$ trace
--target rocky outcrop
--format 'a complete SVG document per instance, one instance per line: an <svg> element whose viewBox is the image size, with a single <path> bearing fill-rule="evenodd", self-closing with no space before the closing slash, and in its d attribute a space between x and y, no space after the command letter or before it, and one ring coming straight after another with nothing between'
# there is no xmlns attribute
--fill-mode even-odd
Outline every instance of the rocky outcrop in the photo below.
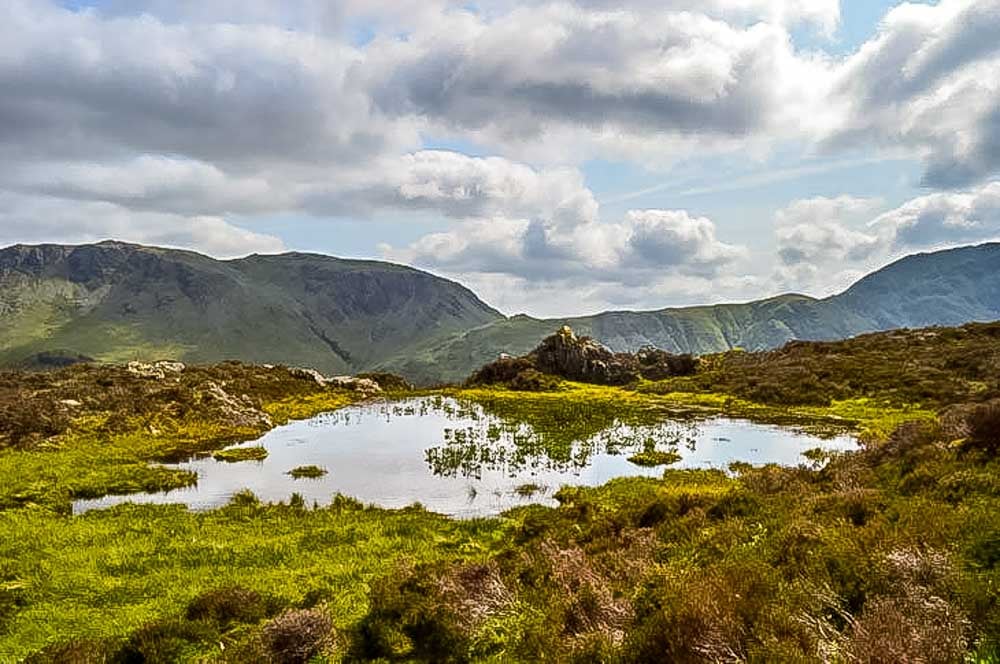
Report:
<svg viewBox="0 0 1000 664"><path fill-rule="evenodd" d="M268 429L272 427L273 423L269 415L259 409L252 399L246 394L237 396L229 393L216 382L210 381L204 387L200 393L200 398L203 405L207 406L214 419L230 426L251 428Z"/></svg>
<svg viewBox="0 0 1000 664"><path fill-rule="evenodd" d="M569 327L564 326L556 333L544 339L540 345L526 356L515 358L504 356L480 369L466 383L471 385L504 384L512 389L543 390L552 388L554 377L583 382L607 385L623 385L636 382L640 377L653 380L694 373L698 366L698 359L688 355L676 355L654 348L646 348L634 355L629 353L615 353L588 337L577 337Z"/></svg>
<svg viewBox="0 0 1000 664"><path fill-rule="evenodd" d="M152 363L145 363L136 361L132 361L127 364L126 369L129 373L137 377L154 380L163 380L169 376L176 376L185 370L186 366L182 362L168 361L160 361Z"/></svg>
<svg viewBox="0 0 1000 664"><path fill-rule="evenodd" d="M633 382L639 378L638 364L634 356L622 353L617 355L589 337L577 337L568 326L564 326L555 334L546 339L527 357L538 371L578 381L609 385L619 385Z"/></svg>
<svg viewBox="0 0 1000 664"><path fill-rule="evenodd" d="M319 386L345 389L358 392L367 397L379 394L383 391L379 383L374 380L367 378L348 376L342 376L326 377L317 370L309 368L294 367L287 370L294 377L314 382Z"/></svg>

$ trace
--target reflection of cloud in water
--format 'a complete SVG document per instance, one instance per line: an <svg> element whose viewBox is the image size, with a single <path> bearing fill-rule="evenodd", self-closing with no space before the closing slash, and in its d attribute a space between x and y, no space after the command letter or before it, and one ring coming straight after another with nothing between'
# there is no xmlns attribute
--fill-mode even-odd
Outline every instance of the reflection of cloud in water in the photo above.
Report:
<svg viewBox="0 0 1000 664"><path fill-rule="evenodd" d="M642 449L677 450L683 458L673 467L726 468L732 461L793 465L806 462L801 453L814 447L843 448L853 445L849 438L825 440L780 428L727 419L676 420L661 411L597 403L590 406L531 396L524 403L466 402L438 396L355 406L277 428L245 446L263 446L270 454L261 462L225 464L208 457L176 465L198 473L198 486L163 494L138 494L77 501L76 512L125 502L184 503L198 510L224 505L239 490L250 489L263 501L288 500L294 491L308 503L328 504L336 492L384 507L402 507L418 501L431 510L463 517L490 515L524 503L554 504L553 494L564 484L595 486L619 476L660 477L663 468L643 468L628 462L628 456ZM296 480L286 474L294 467L314 464L330 472L321 478Z"/></svg>

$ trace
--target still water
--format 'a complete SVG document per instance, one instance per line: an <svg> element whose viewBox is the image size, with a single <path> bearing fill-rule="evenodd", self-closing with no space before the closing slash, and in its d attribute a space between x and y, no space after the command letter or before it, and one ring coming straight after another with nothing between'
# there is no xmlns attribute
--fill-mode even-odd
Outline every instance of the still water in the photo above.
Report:
<svg viewBox="0 0 1000 664"><path fill-rule="evenodd" d="M206 457L175 465L198 473L197 485L165 493L137 494L76 501L75 513L124 503L182 503L199 510L222 506L237 492L248 489L264 502L286 501L296 492L309 504L327 504L337 492L380 507L399 508L418 502L430 510L458 517L487 516L524 503L556 504L552 494L565 484L595 486L619 476L661 476L664 467L642 467L629 461L630 455L643 450L675 451L681 456L672 468L727 468L731 462L792 465L806 462L801 453L812 448L843 450L856 446L849 436L822 438L784 428L724 418L692 420L668 419L629 426L614 420L588 436L571 439L560 436L558 431L536 431L530 423L501 418L474 404L437 396L356 406L285 425L238 447L263 446L269 453L265 460L227 463ZM288 472L305 464L319 466L328 473L316 479L293 479Z"/></svg>

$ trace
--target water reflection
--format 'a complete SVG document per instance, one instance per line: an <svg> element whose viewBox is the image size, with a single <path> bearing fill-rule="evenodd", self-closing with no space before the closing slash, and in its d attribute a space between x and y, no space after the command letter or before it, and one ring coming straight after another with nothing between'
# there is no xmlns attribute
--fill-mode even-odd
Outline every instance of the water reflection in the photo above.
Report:
<svg viewBox="0 0 1000 664"><path fill-rule="evenodd" d="M493 514L525 502L553 503L552 493L563 484L599 485L614 477L630 475L659 476L663 468L641 467L627 461L631 454L642 451L679 452L677 467L727 467L730 462L798 464L805 450L817 447L844 449L854 444L846 437L825 440L780 428L727 419L677 419L639 404L573 403L553 399L462 401L438 396L352 407L281 427L246 445L264 446L270 454L264 461L226 464L207 457L177 465L198 473L198 486L167 493L115 496L76 502L76 512L124 502L184 503L198 510L220 506L239 490L249 489L266 501L287 500L294 491L310 503L326 504L336 492L385 507L400 507L418 502L435 511L462 517ZM329 472L311 479L294 479L288 471L311 464Z"/></svg>

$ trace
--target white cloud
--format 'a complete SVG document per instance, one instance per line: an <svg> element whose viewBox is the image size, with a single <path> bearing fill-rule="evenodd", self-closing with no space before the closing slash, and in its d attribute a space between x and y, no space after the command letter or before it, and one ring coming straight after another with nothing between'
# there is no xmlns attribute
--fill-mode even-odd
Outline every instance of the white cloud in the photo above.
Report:
<svg viewBox="0 0 1000 664"><path fill-rule="evenodd" d="M834 89L827 103L837 119L826 141L834 147L878 144L890 148L904 146L925 159L924 184L936 187L968 186L1000 171L1000 79L996 74L1000 67L1000 0L943 0L935 5L903 3L885 17L877 37L864 45L836 71Z"/></svg>
<svg viewBox="0 0 1000 664"><path fill-rule="evenodd" d="M795 266L806 264L818 267L826 265L863 261L885 247L885 238L867 231L853 228L860 221L867 221L883 204L880 199L858 198L844 195L834 198L820 197L799 200L780 210L775 214L779 256L785 266Z"/></svg>
<svg viewBox="0 0 1000 664"><path fill-rule="evenodd" d="M722 269L745 256L745 249L718 241L714 225L709 219L692 217L686 211L634 210L615 223L591 220L494 218L465 221L454 230L428 235L406 247L382 246L383 255L389 258L452 273L502 274L542 282L572 279L579 285L593 284L638 286L666 276L690 276L705 279L718 275Z"/></svg>
<svg viewBox="0 0 1000 664"><path fill-rule="evenodd" d="M82 243L110 239L172 247L195 249L222 257L242 256L252 253L274 253L284 250L284 244L279 238L246 230L216 216L188 216L156 212L138 212L105 202L73 202L50 197L26 196L0 192L0 246L20 242Z"/></svg>
<svg viewBox="0 0 1000 664"><path fill-rule="evenodd" d="M861 199L844 196L835 199L819 198L796 201L776 214L776 234L780 264L774 272L773 280L779 287L828 294L841 290L872 269L914 251L947 248L970 243L1000 239L1000 182L993 181L966 191L936 193L917 197L881 214L874 214L882 205L878 199Z"/></svg>
<svg viewBox="0 0 1000 664"><path fill-rule="evenodd" d="M870 223L872 228L890 235L894 247L905 250L946 246L986 240L1000 239L1000 181L994 181L966 191L929 194L912 200L879 216Z"/></svg>
<svg viewBox="0 0 1000 664"><path fill-rule="evenodd" d="M824 90L825 63L795 53L786 29L766 22L741 27L697 13L642 7L599 12L570 4L553 3L519 7L499 16L453 12L435 30L413 35L406 40L382 39L371 48L364 70L376 104L387 116L420 118L444 132L457 132L516 154L533 156L606 152L675 158L681 150L731 149L750 140L772 141L775 136L785 136L813 113L804 112Z"/></svg>

